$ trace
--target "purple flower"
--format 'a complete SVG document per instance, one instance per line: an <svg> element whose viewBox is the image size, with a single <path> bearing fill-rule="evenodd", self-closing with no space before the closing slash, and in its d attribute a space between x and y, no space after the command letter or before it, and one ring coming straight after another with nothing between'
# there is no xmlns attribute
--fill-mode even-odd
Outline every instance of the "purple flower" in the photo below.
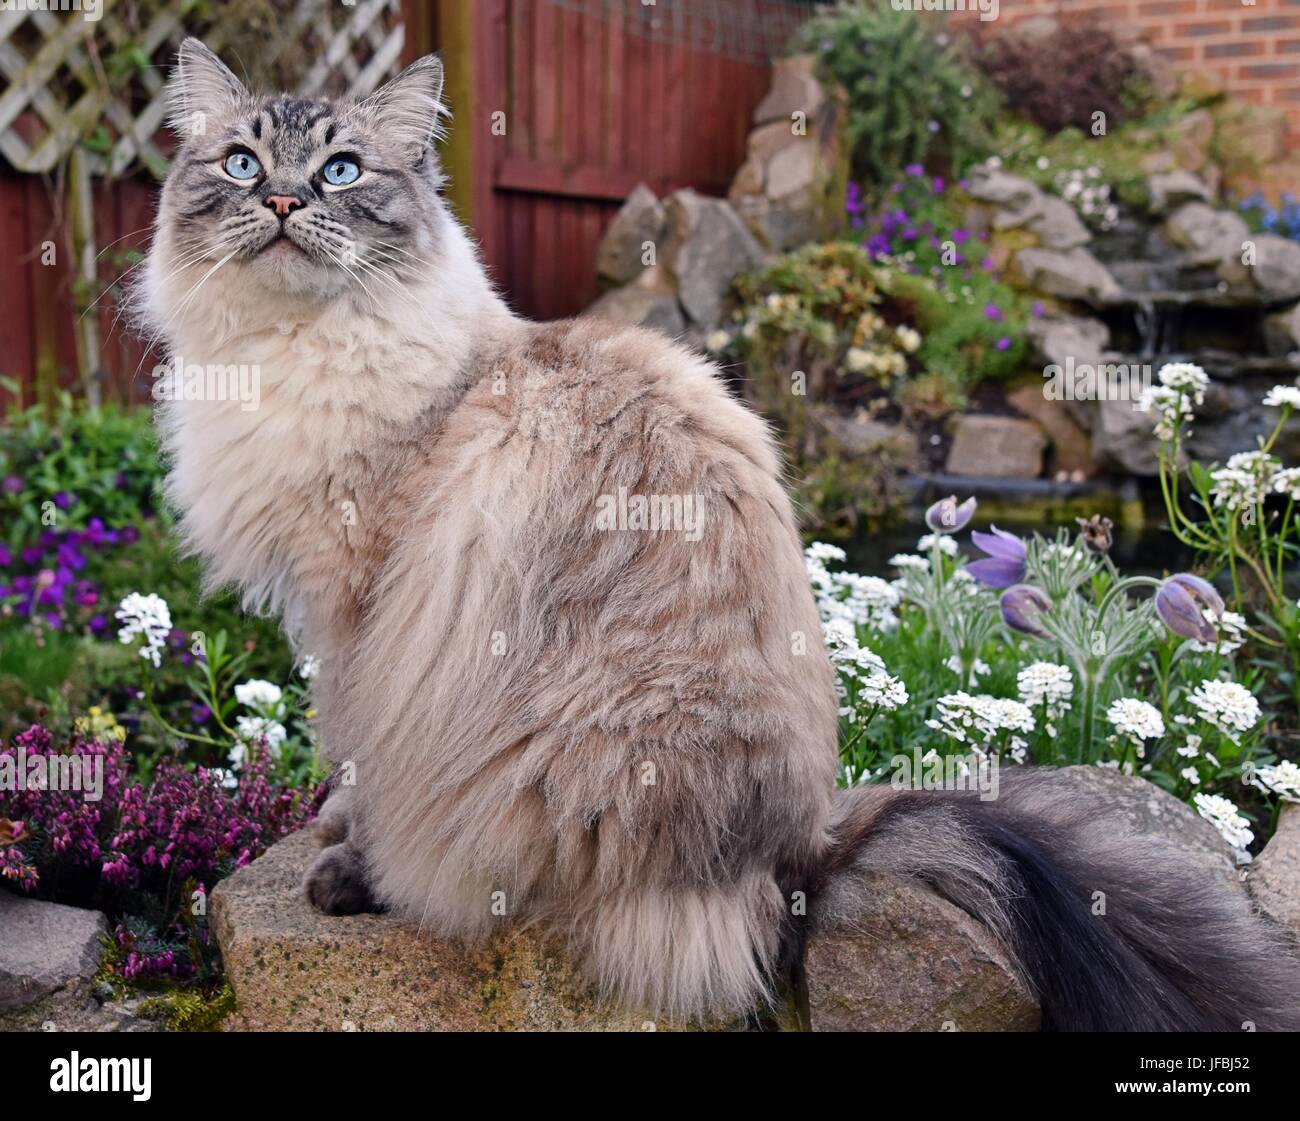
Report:
<svg viewBox="0 0 1300 1121"><path fill-rule="evenodd" d="M945 181L940 177L935 177L933 180L932 185L934 193L939 194L943 193L945 189Z"/></svg>
<svg viewBox="0 0 1300 1121"><path fill-rule="evenodd" d="M960 245L969 240L970 235L968 230L959 227L952 231L952 238L955 243Z"/></svg>
<svg viewBox="0 0 1300 1121"><path fill-rule="evenodd" d="M995 261L992 257L986 256L980 261L980 267L986 271L990 271L994 269L995 265Z"/></svg>
<svg viewBox="0 0 1300 1121"><path fill-rule="evenodd" d="M1204 610L1208 609L1217 617L1221 617L1225 606L1222 599L1212 585L1200 578L1186 573L1180 573L1169 578L1158 590L1155 600L1157 614L1169 630L1182 637L1194 639L1213 645L1219 640L1217 630L1204 616Z"/></svg>
<svg viewBox="0 0 1300 1121"><path fill-rule="evenodd" d="M999 351L1004 351L1010 348L1012 341L1010 337L1006 336L1002 336L996 341L995 346Z"/></svg>
<svg viewBox="0 0 1300 1121"><path fill-rule="evenodd" d="M1003 312L994 304L989 304L984 309L984 316L991 321L1002 321L1005 317Z"/></svg>
<svg viewBox="0 0 1300 1121"><path fill-rule="evenodd" d="M988 555L967 565L966 570L981 583L992 588L1005 588L1022 582L1026 571L1026 546L1017 536L991 526L992 533L972 532L971 541Z"/></svg>
<svg viewBox="0 0 1300 1121"><path fill-rule="evenodd" d="M1015 584L1007 589L999 599L1001 614L1007 625L1020 632L1039 637L1046 637L1047 633L1037 621L1037 615L1051 610L1052 602L1045 592L1035 586L1026 584Z"/></svg>
<svg viewBox="0 0 1300 1121"><path fill-rule="evenodd" d="M76 501L76 495L69 492L61 491L54 496L54 502L57 508L67 511Z"/></svg>
<svg viewBox="0 0 1300 1121"><path fill-rule="evenodd" d="M5 478L2 485L4 492L15 495L21 492L23 488L23 482L21 478L15 475L10 475Z"/></svg>
<svg viewBox="0 0 1300 1121"><path fill-rule="evenodd" d="M918 163L913 163L906 166L904 169L905 174L912 177L917 177L924 174L924 169L922 165Z"/></svg>
<svg viewBox="0 0 1300 1121"><path fill-rule="evenodd" d="M846 186L845 209L848 214L857 214L866 209L860 186L856 181L850 181Z"/></svg>
<svg viewBox="0 0 1300 1121"><path fill-rule="evenodd" d="M12 556L3 543L0 543L0 567L8 567L12 562Z"/></svg>
<svg viewBox="0 0 1300 1121"><path fill-rule="evenodd" d="M1045 309L1042 302L1035 302L1032 306L1031 311L1034 317L1041 318L1044 314Z"/></svg>
<svg viewBox="0 0 1300 1121"><path fill-rule="evenodd" d="M934 503L926 510L925 519L928 528L939 533L959 533L970 521L976 509L977 503L974 497L969 498L959 505L955 496L950 496Z"/></svg>

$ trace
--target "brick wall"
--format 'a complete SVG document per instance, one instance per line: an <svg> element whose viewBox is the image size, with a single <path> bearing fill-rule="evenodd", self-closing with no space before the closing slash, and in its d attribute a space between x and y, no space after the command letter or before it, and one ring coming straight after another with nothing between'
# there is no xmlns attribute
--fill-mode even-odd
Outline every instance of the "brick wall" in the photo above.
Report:
<svg viewBox="0 0 1300 1121"><path fill-rule="evenodd" d="M1300 146L1300 0L1152 0L1001 0L999 23L1033 15L1082 10L1100 12L1108 22L1133 26L1179 69L1215 75L1230 94L1244 100L1285 110L1291 122L1290 143L1293 148Z"/></svg>

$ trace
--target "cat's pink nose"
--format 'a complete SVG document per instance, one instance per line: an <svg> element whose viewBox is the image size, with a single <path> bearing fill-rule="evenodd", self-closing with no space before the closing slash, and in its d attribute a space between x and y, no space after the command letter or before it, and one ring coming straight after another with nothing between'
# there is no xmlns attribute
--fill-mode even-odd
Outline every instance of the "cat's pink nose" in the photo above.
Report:
<svg viewBox="0 0 1300 1121"><path fill-rule="evenodd" d="M279 217L285 218L294 210L303 207L304 203L296 197L292 196L273 195L266 198L264 205L273 209Z"/></svg>

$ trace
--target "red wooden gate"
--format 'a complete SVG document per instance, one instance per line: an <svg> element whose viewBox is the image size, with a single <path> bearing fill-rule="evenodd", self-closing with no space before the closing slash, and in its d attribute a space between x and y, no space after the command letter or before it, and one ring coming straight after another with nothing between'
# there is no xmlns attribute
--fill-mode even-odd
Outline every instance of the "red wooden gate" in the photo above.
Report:
<svg viewBox="0 0 1300 1121"><path fill-rule="evenodd" d="M643 181L660 195L683 185L721 195L742 159L752 110L768 89L770 66L765 55L785 38L808 6L789 0L403 0L407 59L434 48L443 51L454 118L444 154L453 202L479 238L492 276L516 310L541 319L577 313L595 298L594 256L604 228L632 187ZM45 183L0 165L0 290L6 305L0 319L0 372L25 384L76 386L75 329L84 294L74 291L66 217L55 214ZM94 185L101 282L121 276L146 245L158 187L148 175ZM118 316L118 304L110 292L91 313L101 325L105 400L147 400L153 361ZM710 47L707 20L718 22L719 43ZM56 246L53 265L41 248L47 240Z"/></svg>

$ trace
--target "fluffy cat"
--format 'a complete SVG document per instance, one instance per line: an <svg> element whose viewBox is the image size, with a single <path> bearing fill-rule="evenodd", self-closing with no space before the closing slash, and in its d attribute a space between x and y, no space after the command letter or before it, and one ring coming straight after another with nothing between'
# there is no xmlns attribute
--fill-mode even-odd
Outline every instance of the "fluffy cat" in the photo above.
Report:
<svg viewBox="0 0 1300 1121"><path fill-rule="evenodd" d="M185 365L259 367L261 402L163 400L157 414L170 465L167 487L188 547L205 558L207 586L238 585L248 609L280 613L298 649L318 654L322 743L357 779L335 787L322 818L326 845L304 881L309 899L330 913L387 906L448 937L481 938L502 921L539 923L568 939L603 993L663 1014L743 1013L762 1003L796 963L808 921L851 921L862 867L921 877L1000 932L1041 1002L1049 1028L1267 1027L1292 1022L1297 984L1284 954L1238 896L1192 887L1172 855L1146 846L1139 885L1113 873L1114 834L1029 774L997 805L875 788L836 794L837 697L776 452L767 427L728 393L709 362L647 331L584 320L535 325L515 317L493 291L470 243L442 199L434 144L443 114L441 62L426 57L360 103L253 95L198 41L184 42L172 84L173 122L183 142L165 186L141 294L148 326ZM618 529L600 513L654 498L699 522ZM1087 913L1092 890L1112 890L1123 914L1108 923ZM1121 866L1132 870L1140 848L1129 838ZM812 920L792 901L812 897Z"/></svg>

